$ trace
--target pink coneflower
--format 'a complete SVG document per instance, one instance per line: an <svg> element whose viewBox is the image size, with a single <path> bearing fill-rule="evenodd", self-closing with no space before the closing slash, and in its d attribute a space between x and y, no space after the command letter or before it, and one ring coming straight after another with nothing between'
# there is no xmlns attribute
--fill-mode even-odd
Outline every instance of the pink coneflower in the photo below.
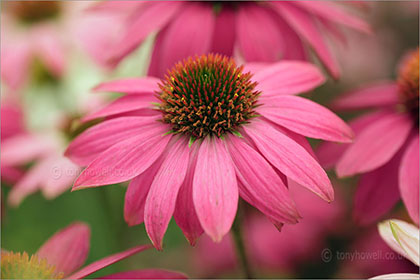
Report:
<svg viewBox="0 0 420 280"><path fill-rule="evenodd" d="M304 136L342 142L351 142L352 133L346 124L334 114L318 104L294 95L314 88L323 82L324 78L317 68L304 62L281 62L261 69L254 74L243 72L244 67L237 67L233 59L212 54L205 56L190 58L176 64L164 79L147 78L122 80L101 84L96 90L119 92L127 94L105 108L86 117L86 120L104 117L109 119L87 130L71 143L66 153L73 161L81 165L88 165L74 184L73 190L117 183L131 180L126 194L125 219L131 225L144 222L150 238L158 249L162 249L162 239L172 215L192 245L203 230L214 240L219 241L230 229L236 214L239 196L258 209L276 223L296 223L299 216L283 180L287 177L308 188L327 201L333 200L333 189L326 173L311 154L310 146Z"/></svg>
<svg viewBox="0 0 420 280"><path fill-rule="evenodd" d="M236 55L246 61L275 62L281 59L310 61L309 48L313 50L334 77L339 77L339 68L326 42L325 33L338 42L345 37L340 27L346 27L365 32L369 32L369 26L362 20L346 10L344 5L328 1L272 1L231 2L215 1L185 1L171 2L159 1L131 2L107 1L97 5L91 12L112 15L121 14L126 16L120 25L117 36L113 31L114 42L107 40L96 48L92 48L92 44L87 44L88 51L101 62L107 61L109 65L115 65L139 46L152 33L157 33L148 75L162 77L173 64L186 57L214 52L230 56ZM102 37L112 36L108 33ZM100 28L97 32L104 33Z"/></svg>
<svg viewBox="0 0 420 280"><path fill-rule="evenodd" d="M85 223L76 222L53 235L50 239L46 241L34 255L30 256L25 252L21 253L16 253L9 251L2 250L1 255L1 279L59 279L63 278L76 279L82 279L91 274L99 270L151 247L148 245L138 246L122 252L106 257L80 269L86 260L89 252L90 242L90 229ZM123 275L125 279L148 279L152 278L185 279L186 277L179 273L161 270L136 270L132 271L105 276L116 279Z"/></svg>
<svg viewBox="0 0 420 280"><path fill-rule="evenodd" d="M374 108L374 112L366 114L352 121L351 125L357 135L354 143L350 145L333 146L333 144L325 144L320 148L319 155L321 161L327 166L332 166L337 162L336 170L338 175L342 177L361 174L354 204L354 216L360 223L366 224L376 220L390 210L401 197L414 223L419 224L419 91L419 54L417 50L404 59L399 70L399 77L397 81L383 81L357 90L340 98L335 104L336 109L349 109L347 110Z"/></svg>

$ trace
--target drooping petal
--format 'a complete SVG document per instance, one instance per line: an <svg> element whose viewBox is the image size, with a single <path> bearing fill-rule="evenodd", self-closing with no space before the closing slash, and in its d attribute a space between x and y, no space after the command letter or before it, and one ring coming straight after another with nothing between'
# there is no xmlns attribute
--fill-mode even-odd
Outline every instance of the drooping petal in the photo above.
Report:
<svg viewBox="0 0 420 280"><path fill-rule="evenodd" d="M263 121L254 121L251 125L245 126L246 133L251 137L260 151L268 161L288 177L317 194L325 200L332 201L334 196L332 185L326 173L312 156L301 146L293 140Z"/></svg>
<svg viewBox="0 0 420 280"><path fill-rule="evenodd" d="M128 257L135 254L150 248L153 246L149 245L141 245L143 246L138 246L122 252L106 257L100 260L96 261L85 267L73 274L68 277L70 279L82 279L91 274L103 268L115 263Z"/></svg>
<svg viewBox="0 0 420 280"><path fill-rule="evenodd" d="M413 124L408 115L391 113L364 129L360 134L356 136L354 143L348 148L340 160L337 165L337 175L341 177L353 175L359 173L371 171L381 166L390 160L401 147L407 138L412 128Z"/></svg>
<svg viewBox="0 0 420 280"><path fill-rule="evenodd" d="M147 196L154 178L162 163L161 159L158 159L144 172L139 175L130 181L128 188L125 195L124 212L124 217L129 226L133 226L142 223L144 220L144 209Z"/></svg>
<svg viewBox="0 0 420 280"><path fill-rule="evenodd" d="M172 135L162 135L164 130L159 134L145 139L144 135L135 136L121 142L113 146L105 151L94 160L81 174L77 179L74 185L73 190L117 183L129 180L144 172L161 154L164 150Z"/></svg>
<svg viewBox="0 0 420 280"><path fill-rule="evenodd" d="M258 152L244 142L244 140L234 136L230 136L227 142L228 149L235 165L236 174L241 184L239 184L239 191L241 195L244 191L248 203L254 206L267 216L277 221L288 223L296 223L299 216L297 212L295 204L290 195L287 188L271 166Z"/></svg>
<svg viewBox="0 0 420 280"><path fill-rule="evenodd" d="M193 182L193 199L196 212L202 227L207 234L216 242L220 242L225 234L229 232L236 214L238 203L238 188L233 163L223 141L215 136L214 140L207 136L202 142L200 146Z"/></svg>
<svg viewBox="0 0 420 280"><path fill-rule="evenodd" d="M282 36L278 30L275 15L271 10L257 5L244 5L239 7L237 18L236 29L238 45L246 61L252 61L273 62L278 60L281 58L284 51L284 45Z"/></svg>
<svg viewBox="0 0 420 280"><path fill-rule="evenodd" d="M295 6L291 3L285 2L271 2L271 4L275 9L306 42L313 48L315 52L326 67L333 77L337 78L341 75L338 67L338 63L327 46L324 40L323 36L319 30L313 18L305 11Z"/></svg>
<svg viewBox="0 0 420 280"><path fill-rule="evenodd" d="M102 279L187 279L188 277L182 273L171 271L159 269L146 269L142 270L136 270L120 272L113 274L99 277Z"/></svg>
<svg viewBox="0 0 420 280"><path fill-rule="evenodd" d="M119 114L137 110L142 109L146 109L153 108L152 102L158 102L158 99L153 95L129 95L121 97L114 101L110 104L103 108L84 117L82 120L84 122L99 118L106 117Z"/></svg>
<svg viewBox="0 0 420 280"><path fill-rule="evenodd" d="M65 153L72 161L82 166L86 166L91 162L101 153L113 145L126 139L137 135L146 133L151 130L160 132L160 124L157 122L155 117L120 117L103 122L88 129L80 135L75 138L70 144Z"/></svg>
<svg viewBox="0 0 420 280"><path fill-rule="evenodd" d="M102 83L95 87L93 91L108 92L112 92L128 94L144 94L148 93L152 94L159 89L158 84L160 82L159 79L151 77L147 77L145 78L136 78L116 80Z"/></svg>
<svg viewBox="0 0 420 280"><path fill-rule="evenodd" d="M325 78L318 68L311 64L305 62L291 61L282 61L267 67L255 74L252 79L258 82L258 84L256 88L262 92L261 98L263 98L280 95L294 95L306 92L315 88L325 82Z"/></svg>
<svg viewBox="0 0 420 280"><path fill-rule="evenodd" d="M258 112L266 118L297 133L305 136L329 141L344 142L351 142L353 137L353 133L350 127L336 115L332 112L324 107L316 103L304 98L296 96L277 96L269 99L271 101L266 101L264 105L258 108Z"/></svg>
<svg viewBox="0 0 420 280"><path fill-rule="evenodd" d="M215 19L215 23L212 41L211 52L217 53L228 56L232 56L234 49L235 40L236 36L235 31L235 11L228 7L223 7Z"/></svg>
<svg viewBox="0 0 420 280"><path fill-rule="evenodd" d="M398 168L400 164L401 155L397 155L396 157L381 167L365 174L361 175L355 195L354 201L353 218L359 223L363 225L367 225L372 222L377 221L381 216L390 211L395 204L399 201L400 197L398 186Z"/></svg>
<svg viewBox="0 0 420 280"><path fill-rule="evenodd" d="M395 105L399 102L398 85L395 81L384 81L382 82L377 82L373 84L364 87L344 94L335 101L333 102L332 107L337 110L349 110L369 108L378 107L390 106Z"/></svg>
<svg viewBox="0 0 420 280"><path fill-rule="evenodd" d="M177 62L189 56L205 54L210 51L215 19L211 5L195 2L193 3L188 3L177 15L165 31L165 36L161 42L161 51L160 56L153 56L150 64L154 65L158 62L160 66L158 72L152 72L149 70L149 75L161 77ZM159 62L153 60L158 58Z"/></svg>
<svg viewBox="0 0 420 280"><path fill-rule="evenodd" d="M196 142L190 147L191 151L189 163L186 176L178 194L176 205L174 213L174 218L177 224L181 229L189 242L193 246L195 246L197 240L203 232L203 230L197 216L193 201L193 181L195 169L197 161L198 151L198 146Z"/></svg>
<svg viewBox="0 0 420 280"><path fill-rule="evenodd" d="M87 224L76 222L55 234L43 244L37 253L38 257L42 259L45 257L50 265L54 265L56 270L62 272L67 276L82 266L86 260L89 252L90 242L90 230Z"/></svg>
<svg viewBox="0 0 420 280"><path fill-rule="evenodd" d="M407 209L410 216L414 223L419 224L419 136L417 132L417 135L413 137L406 150L404 153L399 170L399 187L401 194L402 199Z"/></svg>
<svg viewBox="0 0 420 280"><path fill-rule="evenodd" d="M118 44L114 45L109 55L109 60L114 61L119 61L128 54L138 47L148 35L155 31L158 31L168 23L184 4L181 2L161 2L157 1L155 2L150 2L142 7L139 11L133 18L134 19L128 22L128 27Z"/></svg>
<svg viewBox="0 0 420 280"><path fill-rule="evenodd" d="M167 151L165 157L159 170L155 176L147 197L145 207L145 226L149 237L154 245L158 250L162 250L162 240L174 211L178 192L184 180L187 170L190 152L189 150L187 137L182 137L173 141L176 141Z"/></svg>

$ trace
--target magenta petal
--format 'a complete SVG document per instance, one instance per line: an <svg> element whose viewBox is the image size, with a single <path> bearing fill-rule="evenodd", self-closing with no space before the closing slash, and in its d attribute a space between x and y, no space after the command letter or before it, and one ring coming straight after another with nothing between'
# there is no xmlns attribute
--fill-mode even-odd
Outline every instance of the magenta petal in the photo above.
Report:
<svg viewBox="0 0 420 280"><path fill-rule="evenodd" d="M137 225L144 221L144 209L147 196L154 178L161 165L161 159L158 159L144 172L136 177L130 181L128 188L125 195L124 212L124 217L129 226Z"/></svg>
<svg viewBox="0 0 420 280"><path fill-rule="evenodd" d="M176 205L174 213L174 218L177 224L181 229L189 242L193 246L195 246L197 240L203 232L203 230L197 216L194 206L192 193L193 191L193 181L195 169L197 161L198 151L198 146L195 142L191 147L191 152L190 159L186 176L178 194Z"/></svg>
<svg viewBox="0 0 420 280"><path fill-rule="evenodd" d="M102 279L187 279L187 276L181 273L159 269L145 269L143 270L138 270L126 271L99 277Z"/></svg>
<svg viewBox="0 0 420 280"><path fill-rule="evenodd" d="M217 16L216 14L214 30L213 34L211 52L217 53L228 56L232 56L234 50L235 38L235 11L232 9L224 6Z"/></svg>
<svg viewBox="0 0 420 280"><path fill-rule="evenodd" d="M291 61L283 61L271 65L256 73L252 79L258 82L257 89L262 91L261 99L262 98L270 97L280 95L294 95L306 92L315 88L325 82L325 77L316 66L305 62Z"/></svg>
<svg viewBox="0 0 420 280"><path fill-rule="evenodd" d="M226 149L224 141L216 137L212 138L206 137L202 142L199 149L198 158L193 181L193 199L197 215L204 230L215 242L220 242L225 234L229 232L236 214L238 203L238 189L234 167L231 157Z"/></svg>
<svg viewBox="0 0 420 280"><path fill-rule="evenodd" d="M419 224L419 137L418 133L414 136L404 153L399 170L399 185L401 196L410 216L414 223Z"/></svg>
<svg viewBox="0 0 420 280"><path fill-rule="evenodd" d="M111 116L136 110L143 109L153 108L152 102L158 102L158 99L152 94L145 95L129 95L121 97L116 100L102 109L101 109L86 116L81 120L84 122L99 118Z"/></svg>
<svg viewBox="0 0 420 280"><path fill-rule="evenodd" d="M309 137L331 141L342 142L351 142L353 137L353 133L349 126L336 115L324 107L316 103L304 98L296 96L276 96L266 101L264 105L258 108L258 112L266 118L299 134Z"/></svg>
<svg viewBox="0 0 420 280"><path fill-rule="evenodd" d="M333 77L338 78L340 74L337 61L333 56L331 52L328 48L323 38L323 36L319 30L313 18L310 14L288 2L271 2L276 11L289 23L291 27L295 29L298 34L312 47L320 59L324 64Z"/></svg>
<svg viewBox="0 0 420 280"><path fill-rule="evenodd" d="M38 55L42 60L45 65L52 74L58 76L62 75L65 69L66 61L66 50L60 37L61 36L58 32L53 26L45 25L38 29L32 34L36 34L36 40L33 41L33 46Z"/></svg>
<svg viewBox="0 0 420 280"><path fill-rule="evenodd" d="M337 110L349 110L389 106L396 105L399 101L398 86L396 82L392 81L383 81L383 82L372 84L345 94L344 94L335 101L332 106Z"/></svg>
<svg viewBox="0 0 420 280"><path fill-rule="evenodd" d="M172 135L162 135L166 131L163 129L161 133L145 139L144 135L135 136L116 144L97 157L81 174L77 179L74 185L73 190L89 187L93 187L117 183L123 182L132 179L146 170L161 155L170 139Z"/></svg>
<svg viewBox="0 0 420 280"><path fill-rule="evenodd" d="M182 137L173 141L175 142L167 151L164 156L164 159L160 168L155 176L147 197L145 207L145 226L149 237L154 245L158 250L162 250L162 240L175 208L178 192L184 180L187 170L190 152L188 145L188 138L180 136Z"/></svg>
<svg viewBox="0 0 420 280"><path fill-rule="evenodd" d="M381 166L391 159L401 147L407 138L413 126L412 122L408 115L400 114L390 113L366 128L360 134L356 136L354 143L348 148L340 160L337 165L337 175L341 177L353 175L359 173L371 171Z"/></svg>
<svg viewBox="0 0 420 280"><path fill-rule="evenodd" d="M132 17L132 20L127 22L128 27L121 39L119 43L115 45L110 53L110 61L118 61L138 47L148 35L155 31L158 31L166 25L179 10L183 4L182 2L162 2L156 1L147 3L138 11L136 15Z"/></svg>
<svg viewBox="0 0 420 280"><path fill-rule="evenodd" d="M66 277L82 266L86 260L89 252L90 242L90 230L87 224L77 222L56 233L44 243L37 253L38 257L42 259L45 257L50 265L54 265L56 270L63 273Z"/></svg>
<svg viewBox="0 0 420 280"><path fill-rule="evenodd" d="M113 264L130 256L150 248L153 247L150 245L141 245L143 246L138 246L122 252L106 257L98 261L92 263L73 274L68 277L70 279L81 279L101 269Z"/></svg>
<svg viewBox="0 0 420 280"><path fill-rule="evenodd" d="M237 17L236 29L238 38L238 45L246 61L254 61L271 62L279 60L281 58L284 51L284 46L283 39L277 28L277 25L274 13L268 9L254 4L249 5L244 5L239 7L239 11Z"/></svg>
<svg viewBox="0 0 420 280"><path fill-rule="evenodd" d="M152 77L147 77L145 78L135 78L118 80L102 83L94 88L95 91L110 92L114 92L128 94L137 94L148 93L152 94L159 89L158 84L160 80Z"/></svg>
<svg viewBox="0 0 420 280"><path fill-rule="evenodd" d="M91 162L101 153L113 145L131 137L141 134L148 130L157 131L155 130L161 131L160 125L154 117L120 117L103 122L88 129L71 142L65 153L72 161L82 166L86 166Z"/></svg>
<svg viewBox="0 0 420 280"><path fill-rule="evenodd" d="M148 73L160 77L161 77L177 62L189 56L205 54L210 51L215 19L211 5L207 5L206 3L192 2L187 4L182 9L168 26L165 30L165 36L160 43L161 45L161 52L159 56L153 56L152 58L151 65L159 64L159 71L155 73ZM156 58L159 62L155 61Z"/></svg>
<svg viewBox="0 0 420 280"><path fill-rule="evenodd" d="M267 160L284 174L303 186L307 188L325 200L332 201L334 197L334 192L330 181L327 175L316 160L303 147L287 136L264 121L256 121L249 126L245 126L245 130L255 143L259 150Z"/></svg>
<svg viewBox="0 0 420 280"><path fill-rule="evenodd" d="M381 167L371 172L361 175L359 184L358 185L354 200L353 218L359 223L365 225L377 221L395 205L400 198L400 195L398 187L398 169L400 162L400 156L397 156L389 162Z"/></svg>
<svg viewBox="0 0 420 280"><path fill-rule="evenodd" d="M227 142L228 149L235 165L236 174L240 182L239 189L241 196L267 216L274 220L286 223L296 223L299 216L297 212L295 204L290 195L287 188L271 166L258 152L244 142L244 140L234 136L230 136ZM241 195L245 192L245 196Z"/></svg>

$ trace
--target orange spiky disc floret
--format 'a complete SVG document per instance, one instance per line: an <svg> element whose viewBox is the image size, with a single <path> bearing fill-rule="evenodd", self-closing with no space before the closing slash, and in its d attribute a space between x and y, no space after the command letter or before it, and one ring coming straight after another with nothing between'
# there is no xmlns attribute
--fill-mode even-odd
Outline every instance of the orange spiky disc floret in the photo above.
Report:
<svg viewBox="0 0 420 280"><path fill-rule="evenodd" d="M419 121L419 49L418 49L410 54L408 56L403 62L402 66L399 73L398 82L400 90L401 98L403 104L406 111L410 112L415 120L418 127Z"/></svg>
<svg viewBox="0 0 420 280"><path fill-rule="evenodd" d="M6 252L2 251L1 256L1 278L4 279L62 279L64 275L61 273L55 271L55 266L49 265L46 259L40 259L35 255L33 255L30 258L26 252L20 253Z"/></svg>
<svg viewBox="0 0 420 280"><path fill-rule="evenodd" d="M255 110L260 92L255 89L257 83L251 81L251 73L243 73L243 66L237 67L233 59L219 55L210 54L197 57L191 57L176 64L168 73L159 85L160 89L158 97L161 101L159 108L163 115L163 122L171 124L173 133L183 133L195 138L202 138L208 136L216 136L221 137L226 133L236 133L239 126L245 124L252 118L257 116Z"/></svg>

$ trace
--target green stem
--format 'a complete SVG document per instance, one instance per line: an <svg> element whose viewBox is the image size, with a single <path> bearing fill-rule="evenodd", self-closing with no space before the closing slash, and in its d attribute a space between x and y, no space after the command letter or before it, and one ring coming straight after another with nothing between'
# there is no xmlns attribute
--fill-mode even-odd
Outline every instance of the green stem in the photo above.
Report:
<svg viewBox="0 0 420 280"><path fill-rule="evenodd" d="M232 229L233 236L234 240L237 250L238 259L239 259L242 269L246 278L250 279L254 278L250 265L246 252L244 239L243 234L243 226L242 228L243 214L238 207L238 211L237 216L233 224Z"/></svg>

